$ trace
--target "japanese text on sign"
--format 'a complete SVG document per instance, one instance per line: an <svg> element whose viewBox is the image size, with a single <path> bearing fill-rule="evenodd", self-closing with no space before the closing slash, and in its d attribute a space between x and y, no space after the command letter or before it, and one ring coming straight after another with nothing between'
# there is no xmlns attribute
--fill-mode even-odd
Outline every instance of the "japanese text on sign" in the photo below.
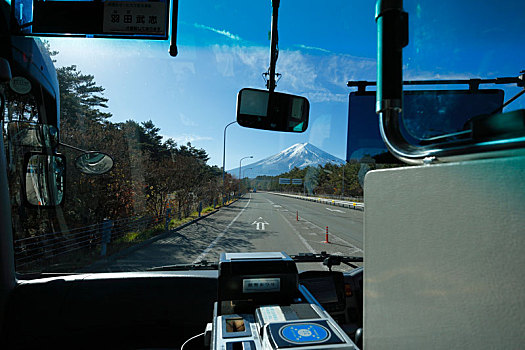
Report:
<svg viewBox="0 0 525 350"><path fill-rule="evenodd" d="M165 2L138 2L116 1L108 1L104 3L104 14L103 29L104 33L148 34L161 35L166 35L167 6Z"/></svg>

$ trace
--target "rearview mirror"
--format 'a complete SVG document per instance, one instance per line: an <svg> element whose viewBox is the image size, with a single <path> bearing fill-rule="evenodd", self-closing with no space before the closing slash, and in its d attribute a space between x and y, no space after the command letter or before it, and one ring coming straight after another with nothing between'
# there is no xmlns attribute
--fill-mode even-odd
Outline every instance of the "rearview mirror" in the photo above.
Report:
<svg viewBox="0 0 525 350"><path fill-rule="evenodd" d="M104 153L100 152L90 152L82 154L75 159L75 167L80 171L85 174L92 175L100 175L105 173L109 171L113 168L114 162L112 158L108 155Z"/></svg>
<svg viewBox="0 0 525 350"><path fill-rule="evenodd" d="M65 182L65 165L66 163L64 155L51 155L36 153L29 153L26 157L25 165L26 171L24 179L24 194L25 202L32 206L47 207L53 207L61 204L64 198Z"/></svg>
<svg viewBox="0 0 525 350"><path fill-rule="evenodd" d="M238 124L244 127L267 130L286 132L304 132L308 128L309 108L309 103L306 98L299 96L248 88L244 88L238 93L237 106L237 120Z"/></svg>

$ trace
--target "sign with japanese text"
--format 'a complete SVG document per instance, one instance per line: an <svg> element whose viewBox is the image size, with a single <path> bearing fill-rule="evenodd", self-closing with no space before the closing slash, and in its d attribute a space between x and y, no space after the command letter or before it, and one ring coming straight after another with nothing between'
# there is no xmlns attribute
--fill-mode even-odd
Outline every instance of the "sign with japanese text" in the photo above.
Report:
<svg viewBox="0 0 525 350"><path fill-rule="evenodd" d="M167 5L165 2L115 1L106 1L104 4L103 29L103 33L143 34L153 35L166 35L166 17Z"/></svg>

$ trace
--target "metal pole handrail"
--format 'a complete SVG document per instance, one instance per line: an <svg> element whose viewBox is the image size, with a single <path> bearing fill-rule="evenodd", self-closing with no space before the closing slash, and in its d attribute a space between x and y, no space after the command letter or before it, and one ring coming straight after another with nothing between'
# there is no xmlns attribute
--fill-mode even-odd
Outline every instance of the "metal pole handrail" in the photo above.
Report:
<svg viewBox="0 0 525 350"><path fill-rule="evenodd" d="M249 158L253 158L253 156L248 156L241 158L239 162L239 195L240 197L241 189L241 174L242 164L242 160Z"/></svg>

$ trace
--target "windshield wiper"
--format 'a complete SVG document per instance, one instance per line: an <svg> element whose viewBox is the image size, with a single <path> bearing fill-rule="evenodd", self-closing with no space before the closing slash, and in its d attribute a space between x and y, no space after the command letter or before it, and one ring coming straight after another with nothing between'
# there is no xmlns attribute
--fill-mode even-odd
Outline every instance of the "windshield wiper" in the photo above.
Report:
<svg viewBox="0 0 525 350"><path fill-rule="evenodd" d="M355 268L360 267L353 263L364 262L363 257L355 256L349 256L329 254L323 251L319 254L307 253L299 253L299 255L293 255L289 256L297 263L316 262L322 262L331 271L332 266L336 266L342 263L346 265Z"/></svg>
<svg viewBox="0 0 525 350"><path fill-rule="evenodd" d="M16 273L16 275L17 279L22 280L28 280L46 278L55 277L68 276L77 275L80 273L72 272L33 272L29 273Z"/></svg>
<svg viewBox="0 0 525 350"><path fill-rule="evenodd" d="M297 263L317 262L321 262L331 270L331 266L336 266L342 263L354 268L360 267L353 263L363 262L363 257L355 256L347 256L330 254L323 251L319 254L307 253L301 253L289 256ZM146 270L147 271L173 271L196 270L218 270L218 263L211 263L205 260L199 262L191 264L178 264L154 267Z"/></svg>
<svg viewBox="0 0 525 350"><path fill-rule="evenodd" d="M199 262L191 264L179 264L162 266L150 268L145 271L173 271L196 270L218 270L218 263L210 263L205 260Z"/></svg>

